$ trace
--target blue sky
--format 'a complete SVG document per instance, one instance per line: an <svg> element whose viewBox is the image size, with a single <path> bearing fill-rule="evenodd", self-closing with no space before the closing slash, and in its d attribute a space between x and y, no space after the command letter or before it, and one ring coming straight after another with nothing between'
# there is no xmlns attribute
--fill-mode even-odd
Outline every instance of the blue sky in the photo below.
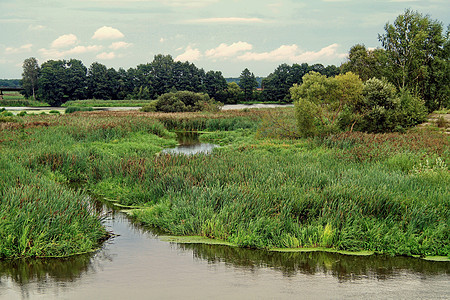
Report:
<svg viewBox="0 0 450 300"><path fill-rule="evenodd" d="M88 68L95 60L109 67L128 69L142 63L151 62L156 54L171 54L176 60L189 61L206 70L219 70L227 77L239 76L243 68L249 68L256 76L266 76L282 63L316 63L340 65L344 61L350 47L358 43L363 43L368 47L379 47L378 34L383 32L385 23L391 22L408 7L443 22L445 29L450 19L450 4L448 0L411 1L405 0L385 0L377 1L355 0L321 0L313 1L291 0L124 0L0 0L0 78L21 78L23 60L29 57L36 57L40 64L51 59L80 59Z"/></svg>

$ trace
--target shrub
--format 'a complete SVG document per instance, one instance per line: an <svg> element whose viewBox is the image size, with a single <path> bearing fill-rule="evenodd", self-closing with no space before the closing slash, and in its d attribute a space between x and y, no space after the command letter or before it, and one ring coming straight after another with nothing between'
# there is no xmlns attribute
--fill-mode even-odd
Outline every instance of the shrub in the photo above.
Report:
<svg viewBox="0 0 450 300"><path fill-rule="evenodd" d="M364 84L363 94L364 100L359 107L353 106L347 107L340 116L339 124L341 128L351 127L355 126L355 130L378 133L384 132L403 131L407 128L417 125L425 120L427 112L423 101L419 98L414 96L405 89L397 93L395 87L384 79L371 78Z"/></svg>
<svg viewBox="0 0 450 300"><path fill-rule="evenodd" d="M156 111L167 112L189 112L209 110L219 110L219 103L214 101L213 99L210 99L208 95L203 93L196 93L188 91L179 91L177 92L172 92L164 94L158 97L156 101Z"/></svg>
<svg viewBox="0 0 450 300"><path fill-rule="evenodd" d="M141 109L141 111L146 112L156 112L157 110L156 106L157 102L156 99L155 101L151 101L148 105L143 106Z"/></svg>

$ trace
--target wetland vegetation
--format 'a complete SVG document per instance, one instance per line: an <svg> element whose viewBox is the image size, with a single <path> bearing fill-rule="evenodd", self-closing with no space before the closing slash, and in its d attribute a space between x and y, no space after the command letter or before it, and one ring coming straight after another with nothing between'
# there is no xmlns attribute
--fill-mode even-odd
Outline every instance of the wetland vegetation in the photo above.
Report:
<svg viewBox="0 0 450 300"><path fill-rule="evenodd" d="M101 225L101 217L91 208L82 192L72 192L66 184L78 181L87 190L124 206L139 208L130 213L139 222L154 226L172 235L195 235L222 240L241 247L256 248L285 248L324 247L339 250L360 251L364 250L395 255L449 256L449 143L448 136L437 130L413 129L404 134L397 133L375 134L350 132L321 137L297 139L279 132L295 132L295 108L207 113L81 112L65 115L32 115L12 118L18 122L1 123L0 139L1 157L1 184L0 253L2 258L30 256L37 257L70 255L95 249L108 234ZM176 155L160 153L162 149L177 144L175 131L201 131L200 140L222 145L210 154Z"/></svg>

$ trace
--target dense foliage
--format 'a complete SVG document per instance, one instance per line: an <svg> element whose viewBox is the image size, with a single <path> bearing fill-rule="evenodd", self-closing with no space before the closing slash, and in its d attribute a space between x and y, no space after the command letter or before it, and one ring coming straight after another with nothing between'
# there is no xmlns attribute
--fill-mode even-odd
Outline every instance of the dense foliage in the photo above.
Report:
<svg viewBox="0 0 450 300"><path fill-rule="evenodd" d="M154 101L147 105L142 108L142 111L149 112L155 111L162 112L183 112L208 111L216 111L220 109L220 105L208 96L208 94L201 93L197 93L186 91L177 91L179 92L167 93L160 96Z"/></svg>
<svg viewBox="0 0 450 300"><path fill-rule="evenodd" d="M290 66L286 64L282 64L275 69L275 71L262 80L262 85L263 89L262 94L262 98L264 101L277 102L286 102L284 103L292 102L290 95L289 90L294 84L301 84L304 75L311 71L317 72L317 73L331 77L339 74L339 70L336 66L332 65L325 67L320 64L309 65L306 63L300 64L294 64Z"/></svg>
<svg viewBox="0 0 450 300"><path fill-rule="evenodd" d="M442 107L448 107L450 103L449 93L450 89L450 49L449 28L445 33L442 23L418 12L409 9L396 18L393 24L387 23L384 28L385 32L378 36L384 49L378 49L370 50L359 44L352 47L349 54L348 61L340 67L343 72L351 71L360 76L364 81L374 77L380 79L384 77L399 90L407 90L415 96L423 99L429 112Z"/></svg>
<svg viewBox="0 0 450 300"><path fill-rule="evenodd" d="M51 60L43 63L41 67L34 65L35 69L28 66L32 58L25 60L23 80L28 84L32 77L27 75L31 70L37 71L38 99L52 105L59 106L68 101L87 99L98 99L109 100L132 99L145 100L154 99L163 94L176 91L189 91L199 93L206 93L212 98L227 102L227 84L220 71L205 71L188 62L174 61L170 55L156 55L151 63L141 64L135 68L115 70L97 62L93 63L88 69L78 60Z"/></svg>

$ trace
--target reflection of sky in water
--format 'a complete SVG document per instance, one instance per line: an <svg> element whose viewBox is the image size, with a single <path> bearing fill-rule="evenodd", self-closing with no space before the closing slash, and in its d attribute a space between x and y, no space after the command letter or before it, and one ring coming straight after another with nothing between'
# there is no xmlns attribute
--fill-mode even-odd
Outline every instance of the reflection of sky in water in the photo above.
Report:
<svg viewBox="0 0 450 300"><path fill-rule="evenodd" d="M182 145L178 146L174 148L163 149L162 153L177 154L193 155L199 153L204 153L206 154L212 152L212 150L218 146L213 144L203 143L198 143L200 144Z"/></svg>

